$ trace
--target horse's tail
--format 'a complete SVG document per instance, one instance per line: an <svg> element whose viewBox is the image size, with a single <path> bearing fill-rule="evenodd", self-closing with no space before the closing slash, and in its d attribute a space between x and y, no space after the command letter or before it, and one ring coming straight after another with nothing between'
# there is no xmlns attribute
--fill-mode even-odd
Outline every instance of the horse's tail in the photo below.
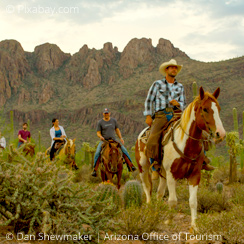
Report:
<svg viewBox="0 0 244 244"><path fill-rule="evenodd" d="M135 156L139 171L141 174L143 172L142 167L140 163L140 153L139 149L140 151L139 146L140 141L141 140L137 139L135 147Z"/></svg>

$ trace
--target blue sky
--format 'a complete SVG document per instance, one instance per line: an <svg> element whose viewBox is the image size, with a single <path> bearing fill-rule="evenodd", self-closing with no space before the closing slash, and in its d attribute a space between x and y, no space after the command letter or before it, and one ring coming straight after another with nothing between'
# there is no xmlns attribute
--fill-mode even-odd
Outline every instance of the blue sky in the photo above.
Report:
<svg viewBox="0 0 244 244"><path fill-rule="evenodd" d="M193 59L207 62L212 61L219 61L238 57L244 55L244 0L174 0L170 1L160 0L73 0L66 1L60 0L54 0L50 1L46 0L1 0L0 7L0 40L11 39L15 39L21 43L25 51L33 51L36 46L47 42L56 44L65 52L72 54L78 52L81 47L85 44L90 48L101 49L106 42L112 42L121 52L132 38L151 38L155 47L161 37L170 40L174 46L179 48Z"/></svg>

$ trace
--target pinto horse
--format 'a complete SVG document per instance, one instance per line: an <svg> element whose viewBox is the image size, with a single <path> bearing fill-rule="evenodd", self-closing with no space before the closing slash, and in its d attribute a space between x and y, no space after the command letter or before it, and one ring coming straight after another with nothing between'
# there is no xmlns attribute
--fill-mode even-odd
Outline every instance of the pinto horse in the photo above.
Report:
<svg viewBox="0 0 244 244"><path fill-rule="evenodd" d="M204 158L203 134L208 133L214 140L219 142L225 138L225 131L219 116L220 108L219 104L217 100L220 92L218 87L213 94L204 91L201 86L199 96L185 109L179 121L175 123L163 138L169 138L168 142L164 143L164 157L163 157L160 175L160 180L157 192L157 198L160 199L164 196L166 187L168 185L169 195L168 203L171 207L175 206L177 202L176 191L176 180L185 178L188 180L190 196L189 199L189 203L191 211L191 226L196 229L196 225L195 221L197 216L197 191L201 176L201 170ZM152 183L151 179L149 159L145 155L145 151L146 145L140 140L145 130L140 133L140 134L136 143L136 160L138 164L140 172L140 176L147 199L147 203L149 203L151 199Z"/></svg>
<svg viewBox="0 0 244 244"><path fill-rule="evenodd" d="M123 168L123 160L122 153L120 149L120 145L118 142L111 140L108 141L105 141L105 144L103 150L102 148L101 157L101 161L100 168L102 181L104 182L108 180L109 180L111 183L114 176L115 175L117 175L117 188L120 189L120 182L122 174Z"/></svg>

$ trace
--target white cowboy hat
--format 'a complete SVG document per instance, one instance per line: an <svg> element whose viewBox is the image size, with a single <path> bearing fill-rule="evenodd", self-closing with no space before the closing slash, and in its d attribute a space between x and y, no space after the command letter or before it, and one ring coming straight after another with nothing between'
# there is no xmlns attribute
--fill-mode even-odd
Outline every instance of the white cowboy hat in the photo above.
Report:
<svg viewBox="0 0 244 244"><path fill-rule="evenodd" d="M165 77L166 73L165 71L167 67L172 66L176 66L178 67L178 71L177 74L180 72L183 66L184 65L178 65L175 59L174 59L169 60L171 61L165 62L164 63L160 65L159 69L160 73L162 73Z"/></svg>

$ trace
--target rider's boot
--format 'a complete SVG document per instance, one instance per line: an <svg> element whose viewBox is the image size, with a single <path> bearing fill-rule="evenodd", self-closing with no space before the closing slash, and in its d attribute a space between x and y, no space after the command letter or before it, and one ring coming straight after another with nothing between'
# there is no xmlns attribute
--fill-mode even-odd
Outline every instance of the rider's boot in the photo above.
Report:
<svg viewBox="0 0 244 244"><path fill-rule="evenodd" d="M100 161L100 157L99 157L94 168L93 167L93 171L91 175L94 177L98 176L97 175L97 173L96 173L98 169Z"/></svg>
<svg viewBox="0 0 244 244"><path fill-rule="evenodd" d="M215 167L210 165L211 161L207 156L205 156L204 161L202 165L202 169L203 169L207 171L211 171L215 169Z"/></svg>
<svg viewBox="0 0 244 244"><path fill-rule="evenodd" d="M137 170L136 169L136 168L125 154L123 154L124 160L125 158L125 162L127 165L127 169L128 167L129 172Z"/></svg>

